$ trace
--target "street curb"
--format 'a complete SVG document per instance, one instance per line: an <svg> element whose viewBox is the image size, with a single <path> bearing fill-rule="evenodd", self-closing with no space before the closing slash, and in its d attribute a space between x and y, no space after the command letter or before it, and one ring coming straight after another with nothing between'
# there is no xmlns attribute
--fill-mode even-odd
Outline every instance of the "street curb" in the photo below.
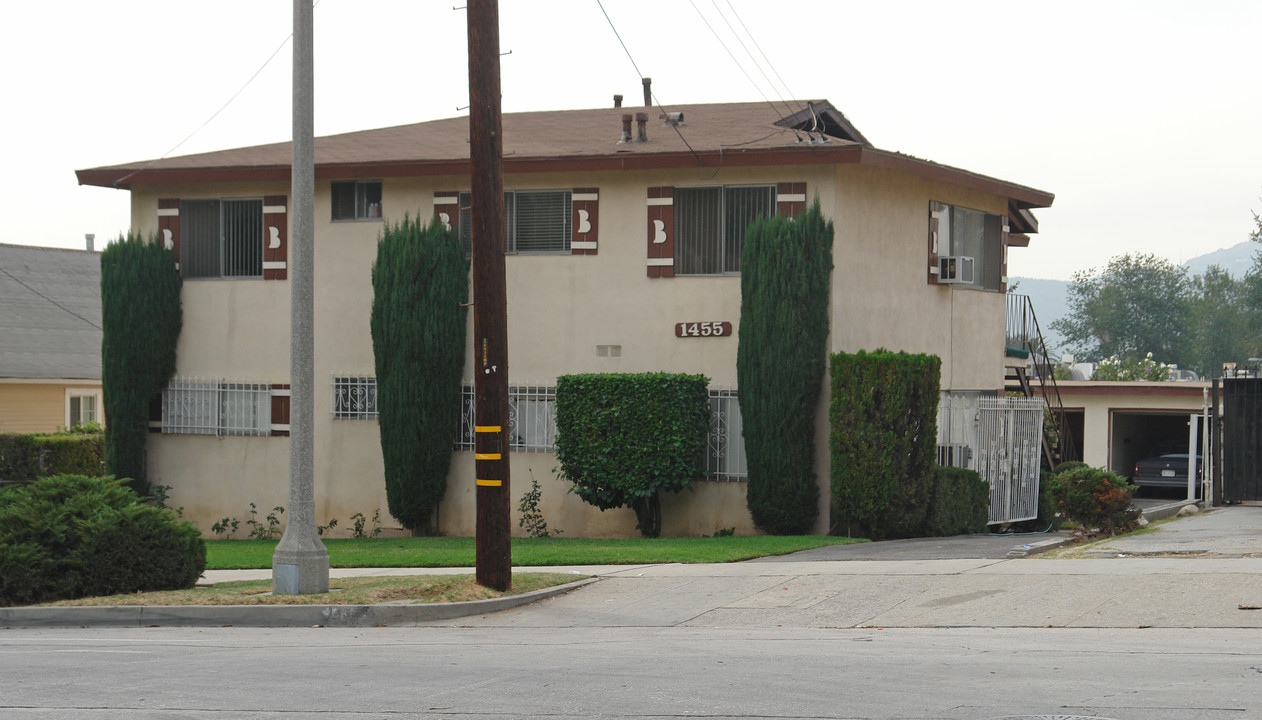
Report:
<svg viewBox="0 0 1262 720"><path fill-rule="evenodd" d="M388 625L412 625L502 611L566 593L600 580L593 577L527 593L484 600L448 603L355 605L276 605L44 607L0 608L0 627L9 628L62 627L340 627L364 627Z"/></svg>
<svg viewBox="0 0 1262 720"><path fill-rule="evenodd" d="M1204 511L1202 504L1198 501L1181 500L1171 503L1146 509L1143 512L1143 516L1147 521L1152 522L1174 516L1184 507L1190 505L1194 505L1199 507Z"/></svg>
<svg viewBox="0 0 1262 720"><path fill-rule="evenodd" d="M1007 558L1022 558L1036 556L1065 546L1073 543L1073 537L1063 537L1044 540L1033 543L1016 546L1007 552Z"/></svg>

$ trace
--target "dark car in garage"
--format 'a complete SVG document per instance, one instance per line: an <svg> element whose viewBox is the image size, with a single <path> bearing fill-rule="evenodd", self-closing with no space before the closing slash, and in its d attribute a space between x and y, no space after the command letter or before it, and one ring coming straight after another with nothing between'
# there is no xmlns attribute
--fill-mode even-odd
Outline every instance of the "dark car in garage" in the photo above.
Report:
<svg viewBox="0 0 1262 720"><path fill-rule="evenodd" d="M1187 488L1189 457L1187 453L1172 452L1147 457L1136 463L1131 482L1141 487L1174 488ZM1198 495L1203 468L1202 457L1199 453L1196 457L1195 474Z"/></svg>

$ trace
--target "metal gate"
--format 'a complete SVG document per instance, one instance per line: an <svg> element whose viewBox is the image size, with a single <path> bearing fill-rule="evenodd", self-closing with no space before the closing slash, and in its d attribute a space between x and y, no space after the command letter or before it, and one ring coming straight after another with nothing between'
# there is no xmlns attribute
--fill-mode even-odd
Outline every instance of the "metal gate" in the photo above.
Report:
<svg viewBox="0 0 1262 720"><path fill-rule="evenodd" d="M991 486L989 524L1035 519L1038 515L1038 503L1044 409L1043 400L1035 398L986 397L979 400L977 429L976 470Z"/></svg>
<svg viewBox="0 0 1262 720"><path fill-rule="evenodd" d="M1221 481L1221 500L1231 502L1262 500L1262 406L1262 378L1223 378L1222 386L1221 422L1219 426L1218 450L1221 454L1221 473L1217 474Z"/></svg>

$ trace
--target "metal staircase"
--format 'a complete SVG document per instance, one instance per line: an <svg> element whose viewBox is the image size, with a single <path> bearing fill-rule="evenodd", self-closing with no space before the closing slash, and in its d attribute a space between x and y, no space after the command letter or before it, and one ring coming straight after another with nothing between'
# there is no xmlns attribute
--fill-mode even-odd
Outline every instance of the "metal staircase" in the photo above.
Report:
<svg viewBox="0 0 1262 720"><path fill-rule="evenodd" d="M1043 460L1050 470L1067 458L1077 457L1073 436L1069 429L1059 390L1053 372L1054 364L1051 360L1030 297L1018 294L1007 294L1007 326L1005 346L1005 385L1010 388L1015 387L1026 398L1041 396L1047 413L1042 442Z"/></svg>

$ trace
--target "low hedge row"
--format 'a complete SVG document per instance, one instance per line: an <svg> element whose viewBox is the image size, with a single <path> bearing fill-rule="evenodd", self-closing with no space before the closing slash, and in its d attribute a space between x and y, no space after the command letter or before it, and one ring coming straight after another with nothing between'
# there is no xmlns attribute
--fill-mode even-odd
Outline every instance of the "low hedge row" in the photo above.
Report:
<svg viewBox="0 0 1262 720"><path fill-rule="evenodd" d="M104 435L99 433L25 434L0 433L0 483L24 483L32 481L39 477L64 474L72 474L96 477L105 475L104 454Z"/></svg>
<svg viewBox="0 0 1262 720"><path fill-rule="evenodd" d="M194 525L178 519L172 511L144 503L120 479L62 475L41 478L28 484L0 487L0 605L25 604L71 598L191 587L206 566L206 547Z"/></svg>

